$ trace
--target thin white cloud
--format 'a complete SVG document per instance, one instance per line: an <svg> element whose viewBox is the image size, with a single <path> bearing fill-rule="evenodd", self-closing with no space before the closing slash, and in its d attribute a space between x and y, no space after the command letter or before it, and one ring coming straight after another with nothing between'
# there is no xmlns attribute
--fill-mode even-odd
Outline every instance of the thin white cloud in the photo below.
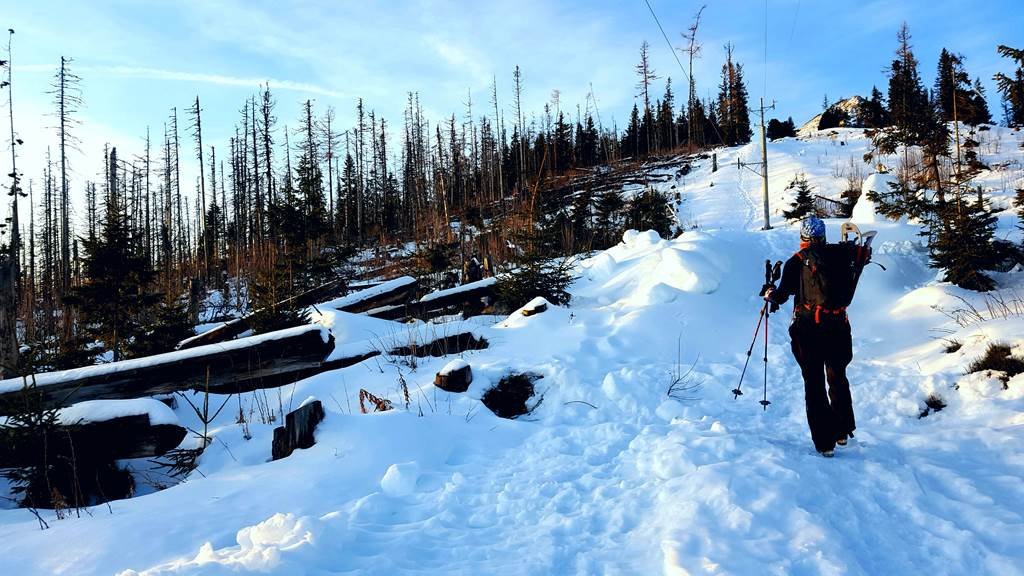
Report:
<svg viewBox="0 0 1024 576"><path fill-rule="evenodd" d="M147 67L121 66L87 66L75 66L75 72L86 72L91 74L155 80L188 82L227 86L235 86L255 88L267 85L274 90L294 91L336 98L345 98L351 95L312 83L267 78L243 77L219 74L170 70ZM56 69L53 65L30 64L15 67L17 72L52 72Z"/></svg>

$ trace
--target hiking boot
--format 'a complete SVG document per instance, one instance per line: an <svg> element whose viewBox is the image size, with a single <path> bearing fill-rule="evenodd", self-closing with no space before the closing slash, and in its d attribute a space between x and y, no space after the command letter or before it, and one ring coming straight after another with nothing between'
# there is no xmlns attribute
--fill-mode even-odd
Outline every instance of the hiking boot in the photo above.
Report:
<svg viewBox="0 0 1024 576"><path fill-rule="evenodd" d="M849 438L854 437L853 433L849 431L849 433L841 435L837 440L837 445L842 446L847 446Z"/></svg>
<svg viewBox="0 0 1024 576"><path fill-rule="evenodd" d="M830 458L834 457L834 451L833 449L829 449L827 450L820 450L818 451L822 456L826 458Z"/></svg>

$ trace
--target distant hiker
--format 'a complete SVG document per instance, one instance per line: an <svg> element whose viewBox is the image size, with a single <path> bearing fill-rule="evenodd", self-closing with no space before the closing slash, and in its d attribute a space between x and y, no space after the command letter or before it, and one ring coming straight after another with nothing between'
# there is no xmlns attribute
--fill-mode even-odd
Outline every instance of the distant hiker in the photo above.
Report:
<svg viewBox="0 0 1024 576"><path fill-rule="evenodd" d="M813 442L818 452L830 458L836 444L845 445L856 427L851 395L845 369L853 357L851 331L846 309L852 300L860 273L870 257L870 248L853 242L827 244L825 223L812 215L802 222L800 250L786 261L778 289L766 284L762 296L772 304L773 311L794 295L793 319L789 329L793 354L800 365L805 387L806 412Z"/></svg>

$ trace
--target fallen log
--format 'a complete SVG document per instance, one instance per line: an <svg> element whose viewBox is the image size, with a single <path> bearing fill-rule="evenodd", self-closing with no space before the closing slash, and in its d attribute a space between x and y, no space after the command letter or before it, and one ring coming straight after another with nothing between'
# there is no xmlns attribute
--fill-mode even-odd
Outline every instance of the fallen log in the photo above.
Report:
<svg viewBox="0 0 1024 576"><path fill-rule="evenodd" d="M323 372L351 366L380 355L397 356L435 357L486 348L489 343L473 330L438 337L416 331L402 338L403 343L383 343L369 340L347 343L336 347L333 336L322 326L306 326L233 341L127 361L35 375L35 385L27 390L21 378L0 381L0 416L25 412L27 395L32 395L33 405L48 407L67 406L89 400L139 398L188 390L221 394L231 394L287 385Z"/></svg>
<svg viewBox="0 0 1024 576"><path fill-rule="evenodd" d="M323 306L347 312L358 313L388 305L406 303L412 298L418 287L418 282L415 278L408 276L403 276L360 291L355 292L334 300L323 303Z"/></svg>
<svg viewBox="0 0 1024 576"><path fill-rule="evenodd" d="M258 336L132 360L35 375L35 385L31 390L43 407L66 406L87 400L102 399L130 399L186 390L234 393L285 385L321 369L324 360L334 348L334 339L325 328L318 326L303 326ZM23 411L25 381L18 378L0 381L0 414L11 414Z"/></svg>
<svg viewBox="0 0 1024 576"><path fill-rule="evenodd" d="M98 455L115 460L123 459L160 456L179 445L187 433L186 429L176 424L152 424L147 414L124 416L97 422L60 426L50 433L51 441L47 442L47 457L52 459L62 456L81 458ZM0 428L0 468L8 468L28 466L40 461L41 440L30 431L20 428Z"/></svg>
<svg viewBox="0 0 1024 576"><path fill-rule="evenodd" d="M415 318L424 320L441 315L449 310L456 311L465 311L472 315L478 314L485 307L482 298L493 298L497 278L492 277L444 290L433 292L424 296L418 301L409 303L404 306L393 306L383 307L368 311L368 315L379 318L395 320L407 318Z"/></svg>
<svg viewBox="0 0 1024 576"><path fill-rule="evenodd" d="M251 320L260 311L256 311L246 316L225 322L207 331L179 342L175 349L182 350L227 341L235 338L252 328ZM304 307L313 305L345 289L345 281L338 279L324 284L294 296L284 299L274 305L278 307Z"/></svg>

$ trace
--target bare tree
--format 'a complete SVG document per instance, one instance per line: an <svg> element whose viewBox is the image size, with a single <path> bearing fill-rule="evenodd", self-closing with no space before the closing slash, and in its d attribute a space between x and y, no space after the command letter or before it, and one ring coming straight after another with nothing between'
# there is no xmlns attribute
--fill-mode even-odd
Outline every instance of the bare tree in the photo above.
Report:
<svg viewBox="0 0 1024 576"><path fill-rule="evenodd" d="M683 37L687 42L687 47L681 50L689 56L689 81L687 118L688 122L688 145L691 149L703 145L703 118L695 118L695 113L699 108L700 104L698 99L693 71L693 59L700 54L701 45L696 39L702 13L707 5L702 5L695 16L693 22Z"/></svg>
<svg viewBox="0 0 1024 576"><path fill-rule="evenodd" d="M77 149L78 141L71 130L78 123L74 116L81 104L81 94L79 86L80 78L69 70L71 60L61 56L59 69L55 76L53 91L57 108L58 138L60 161L60 226L59 235L60 259L58 291L62 298L70 287L71 274L70 231L70 190L68 153Z"/></svg>

